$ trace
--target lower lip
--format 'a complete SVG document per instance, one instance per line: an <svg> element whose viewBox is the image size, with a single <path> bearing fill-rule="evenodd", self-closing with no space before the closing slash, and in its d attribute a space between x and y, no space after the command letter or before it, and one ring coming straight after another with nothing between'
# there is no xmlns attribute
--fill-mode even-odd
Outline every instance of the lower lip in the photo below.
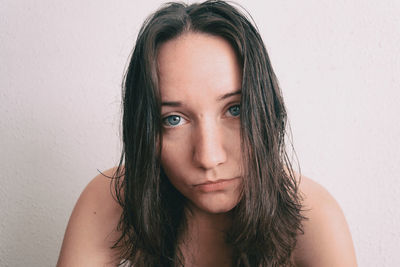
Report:
<svg viewBox="0 0 400 267"><path fill-rule="evenodd" d="M210 192L224 190L229 186L233 184L237 179L238 178L232 178L234 179L225 180L218 182L195 185L195 188L203 192Z"/></svg>

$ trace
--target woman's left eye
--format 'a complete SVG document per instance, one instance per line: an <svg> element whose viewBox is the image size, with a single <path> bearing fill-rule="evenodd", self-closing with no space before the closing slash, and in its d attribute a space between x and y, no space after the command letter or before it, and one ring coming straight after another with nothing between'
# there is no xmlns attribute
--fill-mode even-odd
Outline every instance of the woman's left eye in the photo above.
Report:
<svg viewBox="0 0 400 267"><path fill-rule="evenodd" d="M240 115L240 105L234 105L228 108L228 112L229 112L231 116L236 117Z"/></svg>

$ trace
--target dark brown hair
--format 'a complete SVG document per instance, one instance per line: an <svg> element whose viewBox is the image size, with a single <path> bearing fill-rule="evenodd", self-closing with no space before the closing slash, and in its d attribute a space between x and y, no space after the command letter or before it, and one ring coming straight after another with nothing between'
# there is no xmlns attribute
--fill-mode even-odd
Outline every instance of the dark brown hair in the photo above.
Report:
<svg viewBox="0 0 400 267"><path fill-rule="evenodd" d="M230 43L237 53L242 70L241 109L241 146L244 164L242 196L238 204L232 211L233 224L226 234L226 241L234 250L233 266L290 266L297 235L302 232L301 200L298 191L298 185L292 167L285 149L286 124L287 118L282 95L263 42L256 28L247 17L236 8L223 1L208 1L198 4L168 3L149 17L141 28L125 77L123 87L123 150L120 164L114 176L116 195L123 210L118 227L122 234L112 247L119 250L121 258L136 266L179 266L184 261L177 245L178 234L185 229L186 222L184 214L185 198L171 185L160 164L160 157L162 137L160 111L160 96L157 73L157 50L162 43L177 37L186 32L197 32L210 34L222 37Z"/></svg>

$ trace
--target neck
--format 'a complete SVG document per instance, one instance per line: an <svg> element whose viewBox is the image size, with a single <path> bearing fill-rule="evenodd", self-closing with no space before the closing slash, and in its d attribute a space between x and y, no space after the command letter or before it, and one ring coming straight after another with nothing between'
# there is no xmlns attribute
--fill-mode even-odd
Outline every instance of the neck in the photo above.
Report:
<svg viewBox="0 0 400 267"><path fill-rule="evenodd" d="M187 228L180 239L180 245L182 253L188 266L207 266L211 263L215 266L216 262L222 263L217 266L229 266L232 255L232 249L225 241L226 232L229 228L231 224L231 213L213 214L202 211L192 207L191 206L190 211L186 209Z"/></svg>
<svg viewBox="0 0 400 267"><path fill-rule="evenodd" d="M199 209L193 205L189 205L185 210L185 214L188 221L190 225L211 230L224 231L228 230L231 225L232 216L232 212L220 213L214 214L216 213L210 213Z"/></svg>

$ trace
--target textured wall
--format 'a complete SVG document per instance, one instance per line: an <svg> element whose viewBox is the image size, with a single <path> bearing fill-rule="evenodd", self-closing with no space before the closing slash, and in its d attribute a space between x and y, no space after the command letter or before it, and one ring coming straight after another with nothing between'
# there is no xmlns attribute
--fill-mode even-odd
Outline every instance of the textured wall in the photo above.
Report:
<svg viewBox="0 0 400 267"><path fill-rule="evenodd" d="M120 85L125 65L140 24L149 13L159 6L160 1L150 1L146 4L133 1L50 1L22 1L2 0L0 4L0 224L0 266L55 266L68 218L75 202L83 188L97 172L115 165L119 156ZM260 28L285 95L293 133L294 144L298 154L303 173L324 185L336 198L345 212L353 237L360 266L400 266L399 251L400 189L400 154L399 150L400 124L398 119L400 98L400 25L400 5L398 0L377 1L373 0L333 0L295 1L240 1L250 12Z"/></svg>

